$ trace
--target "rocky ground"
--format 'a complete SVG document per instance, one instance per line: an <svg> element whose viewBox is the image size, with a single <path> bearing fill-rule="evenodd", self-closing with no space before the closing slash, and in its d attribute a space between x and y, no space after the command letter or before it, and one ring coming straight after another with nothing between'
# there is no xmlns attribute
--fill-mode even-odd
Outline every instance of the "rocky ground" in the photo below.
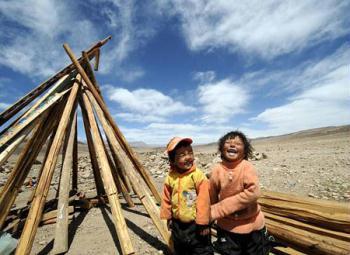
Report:
<svg viewBox="0 0 350 255"><path fill-rule="evenodd" d="M255 149L255 156L251 160L259 173L261 189L277 191L329 200L336 200L340 202L349 203L350 199L350 126L315 130L286 136L253 140L253 145ZM75 219L70 225L70 251L66 254L115 254L119 248L117 236L109 208L93 208L86 213L75 213ZM136 197L134 196L135 208L128 208L121 197L121 202L131 238L137 254L161 254L166 252L165 247L159 234L145 210ZM163 148L135 148L142 163L151 174L154 179L158 189L161 190L163 182L168 170L168 161ZM87 193L95 194L94 181L89 157L87 151L83 146L79 153L79 189ZM201 146L194 146L196 163L204 172L209 173L212 166L220 160L215 144ZM46 225L39 228L31 254L49 254L52 248L55 225ZM16 157L12 156L0 169L0 187L5 183L15 163ZM24 206L34 187L24 185L15 203L17 207ZM33 167L26 182L27 185L31 177L37 176L43 159L42 154ZM49 198L55 196L59 178L56 170L51 186ZM56 169L60 169L60 162Z"/></svg>

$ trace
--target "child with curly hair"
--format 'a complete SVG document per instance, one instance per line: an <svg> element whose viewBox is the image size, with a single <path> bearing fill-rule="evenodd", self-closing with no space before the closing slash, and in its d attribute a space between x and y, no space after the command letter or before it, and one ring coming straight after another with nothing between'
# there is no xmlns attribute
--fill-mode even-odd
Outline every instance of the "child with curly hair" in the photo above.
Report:
<svg viewBox="0 0 350 255"><path fill-rule="evenodd" d="M232 131L223 136L219 141L219 149L222 161L213 167L210 179L211 221L217 221L218 231L218 238L214 246L221 254L229 255L250 254L269 254L269 236L265 227L264 216L257 201L260 193L258 177L253 165L248 161L248 157L252 154L252 147L246 136L241 131Z"/></svg>

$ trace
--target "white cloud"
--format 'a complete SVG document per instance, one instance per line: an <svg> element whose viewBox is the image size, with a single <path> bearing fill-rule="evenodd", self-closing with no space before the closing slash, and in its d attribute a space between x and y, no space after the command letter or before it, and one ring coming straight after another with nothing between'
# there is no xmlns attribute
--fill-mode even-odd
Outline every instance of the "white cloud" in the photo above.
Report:
<svg viewBox="0 0 350 255"><path fill-rule="evenodd" d="M119 118L127 122L148 123L155 122L165 122L167 118L154 115L148 115L133 113L118 113L113 116L116 118L117 121Z"/></svg>
<svg viewBox="0 0 350 255"><path fill-rule="evenodd" d="M228 79L225 79L217 82L204 84L198 87L198 91L199 103L202 105L204 114L202 120L207 123L225 123L230 122L232 117L237 114L244 112L244 108L249 100L249 96L247 92L242 88L237 85Z"/></svg>
<svg viewBox="0 0 350 255"><path fill-rule="evenodd" d="M185 105L179 101L175 101L170 97L156 90L152 89L137 89L133 91L128 90L123 88L117 88L110 86L105 86L106 91L109 99L118 103L122 109L126 110L127 112L116 114L120 116L126 121L139 121L137 122L162 121L175 115L179 115L195 111L195 108Z"/></svg>
<svg viewBox="0 0 350 255"><path fill-rule="evenodd" d="M66 41L79 57L80 52L99 40L103 39L107 36L106 32L113 33L113 38L107 45L103 47L101 59L103 63L99 71L104 74L112 73L127 81L132 81L143 76L144 72L140 67L136 67L129 63L125 65L125 61L132 52L155 33L154 22L148 22L152 17L142 15L142 23L135 22L136 8L133 1L122 1L105 0L104 4L94 9L94 18L98 17L98 22L92 19L91 14L82 13L87 7L78 2L48 0L48 1L33 0L23 1L4 1L0 2L1 23L11 24L2 28L0 39L0 63L14 70L32 77L46 77L53 74L70 62L61 45ZM87 2L92 6L97 4L93 2Z"/></svg>
<svg viewBox="0 0 350 255"><path fill-rule="evenodd" d="M61 45L67 41L73 49L77 48L81 50L87 47L87 43L92 43L98 39L98 32L90 21L82 19L75 19L74 11L62 1L50 1L31 0L27 1L4 1L0 3L0 12L3 16L2 23L6 20L10 22L11 26L5 28L5 33L0 35L0 64L7 66L18 72L26 74L32 77L46 77L53 74L61 68L68 59L65 54Z"/></svg>
<svg viewBox="0 0 350 255"><path fill-rule="evenodd" d="M190 137L194 140L194 144L204 144L212 142L216 142L222 135L232 130L233 128L227 125L212 125L210 126L197 124L183 123L153 123L141 128L130 128L123 126L120 127L123 133L129 141L140 141L140 140L149 144L155 144L165 146L171 138L175 136L186 137Z"/></svg>
<svg viewBox="0 0 350 255"><path fill-rule="evenodd" d="M242 50L249 53L256 53L264 58L270 59L285 53L291 52L326 40L330 40L346 34L350 29L347 13L349 12L349 1L319 1L315 0L303 1L276 1L272 0L266 1L236 1L218 0L212 1L180 0L172 0L176 12L180 17L182 30L189 46L193 50L202 50L220 47L227 47L233 51Z"/></svg>
<svg viewBox="0 0 350 255"><path fill-rule="evenodd" d="M207 71L205 72L195 72L193 76L194 80L196 80L200 82L201 83L207 83L211 82L215 79L216 75L217 74L213 71Z"/></svg>
<svg viewBox="0 0 350 255"><path fill-rule="evenodd" d="M266 123L271 129L268 131L272 134L280 134L292 132L305 129L321 127L326 126L343 125L350 123L350 111L349 104L350 100L349 73L348 62L346 56L350 55L350 47L342 48L332 55L316 63L309 63L305 70L296 78L297 82L303 83L302 88L297 94L290 96L286 104L271 108L266 109L252 120ZM342 52L342 56L337 55Z"/></svg>
<svg viewBox="0 0 350 255"><path fill-rule="evenodd" d="M259 94L259 98L269 98L285 96L287 94L292 95L296 93L301 93L307 89L311 88L320 84L325 84L329 82L336 82L341 78L345 76L342 73L346 72L347 65L350 58L350 47L348 43L343 45L333 53L321 59L314 60L310 60L300 63L293 68L285 70L275 70L271 71L261 70L254 72L244 74L242 78L237 81L240 84L247 88L253 88L252 91Z"/></svg>

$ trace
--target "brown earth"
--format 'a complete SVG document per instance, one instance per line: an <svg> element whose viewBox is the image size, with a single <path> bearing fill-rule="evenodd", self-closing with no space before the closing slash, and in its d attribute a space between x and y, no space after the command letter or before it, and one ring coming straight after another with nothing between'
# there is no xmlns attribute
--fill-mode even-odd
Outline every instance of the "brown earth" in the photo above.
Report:
<svg viewBox="0 0 350 255"><path fill-rule="evenodd" d="M251 159L258 172L262 189L271 190L330 200L336 200L350 204L350 126L342 126L310 130L283 136L258 139L252 141L255 151L255 157ZM93 208L86 213L75 213L75 219L70 225L70 251L66 254L118 254L118 240L109 208ZM165 247L159 234L145 210L136 197L134 196L135 208L128 208L122 198L121 203L134 247L137 254L161 254L165 252ZM152 175L160 192L163 181L168 169L167 156L163 154L164 148L135 148L143 165ZM95 192L90 162L86 145L79 144L79 189L87 193ZM209 173L212 165L219 160L216 143L208 145L194 146L197 166L205 172ZM49 254L52 248L55 224L39 227L31 254ZM0 188L6 180L16 160L16 155L13 155L0 170ZM33 188L23 186L22 191L15 202L17 207L24 206ZM58 171L56 171L51 188L50 197L54 197L56 192L58 180ZM29 176L35 176L40 168L43 155L33 167ZM56 168L59 169L60 162Z"/></svg>

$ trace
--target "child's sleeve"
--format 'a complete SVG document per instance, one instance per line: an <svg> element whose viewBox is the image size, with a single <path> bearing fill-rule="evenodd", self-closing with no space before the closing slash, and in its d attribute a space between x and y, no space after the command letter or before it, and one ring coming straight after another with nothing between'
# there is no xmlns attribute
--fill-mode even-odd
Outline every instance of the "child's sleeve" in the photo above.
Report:
<svg viewBox="0 0 350 255"><path fill-rule="evenodd" d="M210 207L209 186L209 182L208 180L202 171L199 171L199 174L198 174L195 182L197 195L196 208L196 223L200 225L205 225L209 224L210 211Z"/></svg>
<svg viewBox="0 0 350 255"><path fill-rule="evenodd" d="M226 198L215 204L211 206L211 216L212 220L219 219L239 211L248 207L250 204L255 203L260 195L260 191L259 186L258 177L255 170L250 163L244 169L245 173L243 183L244 183L244 187L243 191L235 195Z"/></svg>
<svg viewBox="0 0 350 255"><path fill-rule="evenodd" d="M172 190L169 181L169 176L167 176L165 180L163 188L161 205L160 212L160 218L168 220L172 218L171 203L171 198Z"/></svg>

